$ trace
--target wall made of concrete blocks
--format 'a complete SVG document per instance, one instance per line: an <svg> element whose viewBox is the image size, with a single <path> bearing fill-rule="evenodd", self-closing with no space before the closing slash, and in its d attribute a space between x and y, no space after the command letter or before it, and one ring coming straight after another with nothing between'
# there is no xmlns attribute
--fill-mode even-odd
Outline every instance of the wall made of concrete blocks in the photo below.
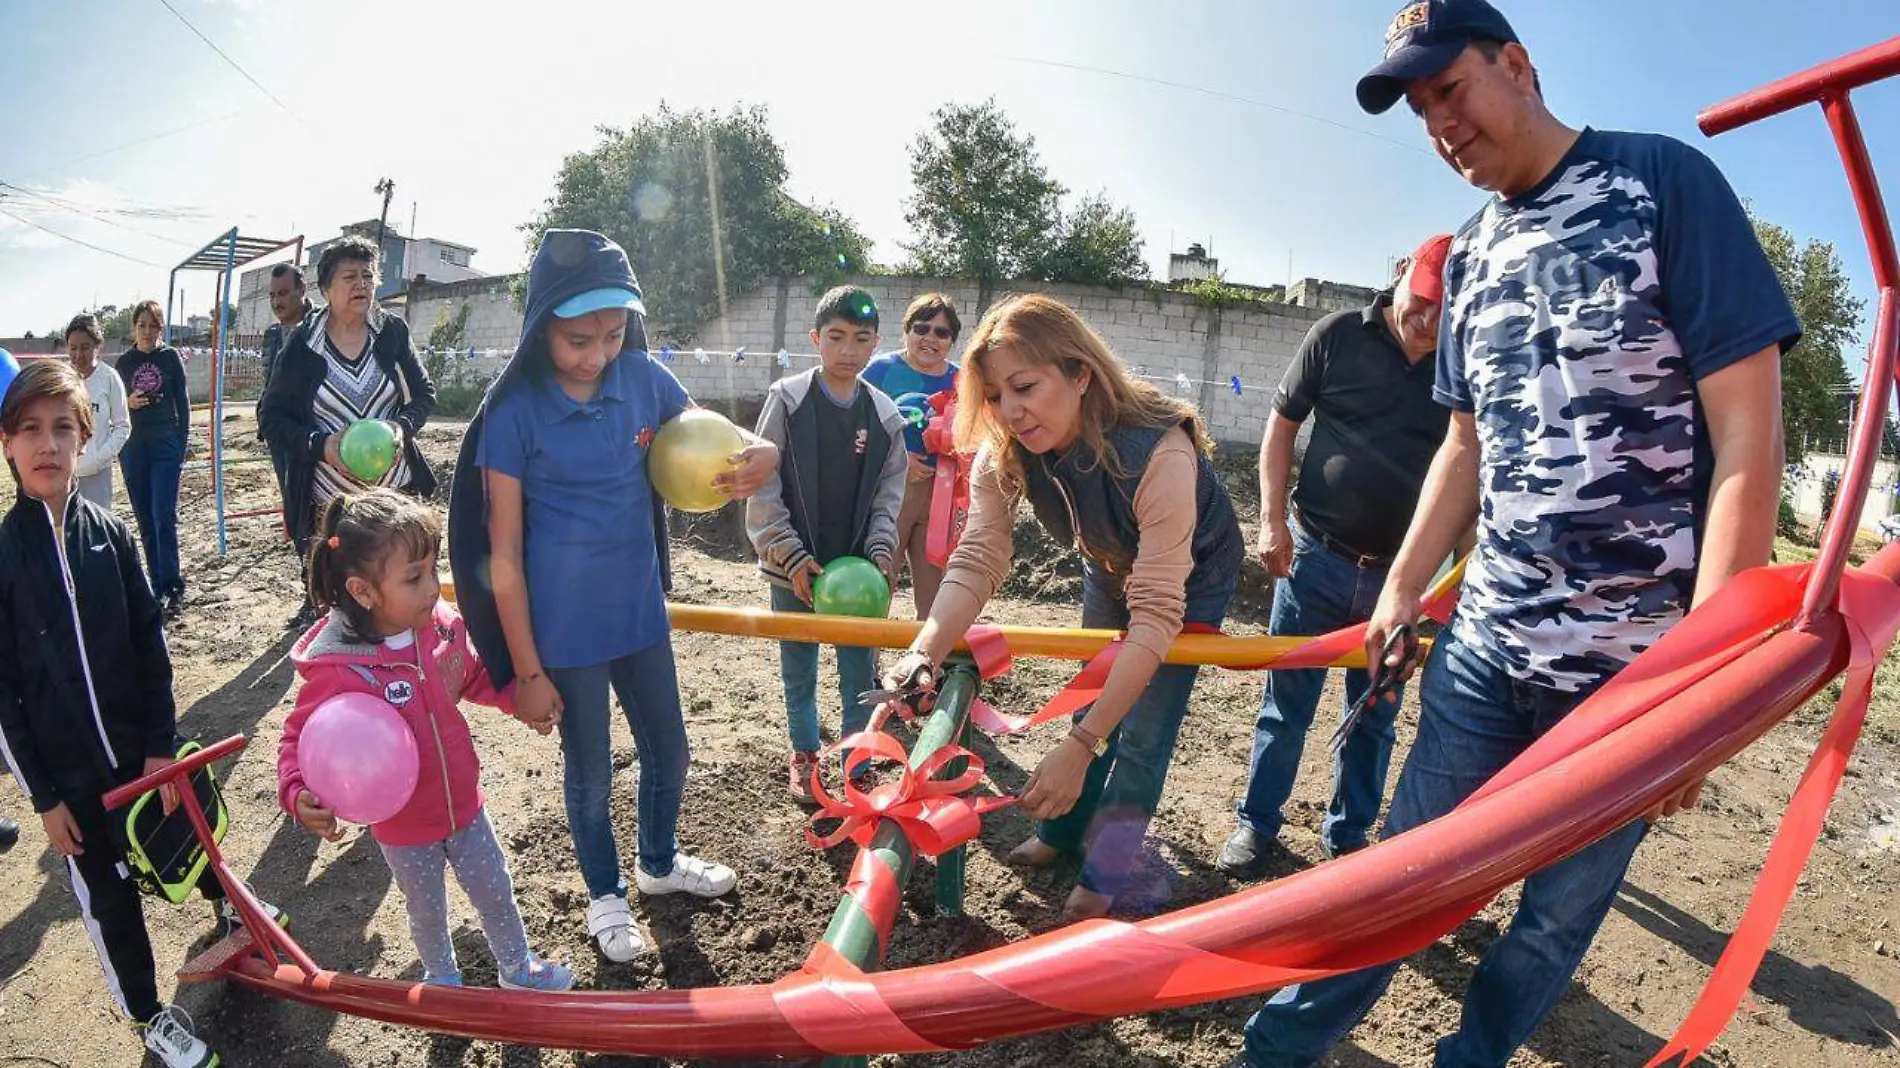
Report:
<svg viewBox="0 0 1900 1068"><path fill-rule="evenodd" d="M1043 292L1073 306L1129 366L1164 390L1196 401L1213 437L1232 446L1257 447L1272 395L1304 338L1326 309L1251 303L1210 308L1181 293L1054 284L1023 283L996 287L992 301L1021 290ZM777 377L806 370L817 363L808 332L820 294L810 279L771 280L757 291L731 299L724 314L700 327L691 343L675 343L669 367L700 403L728 410L755 404ZM457 359L453 371L464 383L494 376L518 341L522 321L506 278L425 287L412 295L407 310L418 346L424 346L431 331L463 302L471 308L459 347L474 347L479 355ZM974 282L925 277L873 276L853 280L870 292L880 310L882 351L902 346L902 313L914 295L945 291L959 307L966 339L977 325L979 292ZM745 348L745 362L733 362L732 351ZM1242 382L1237 396L1230 385L1236 375ZM781 348L788 354L786 366L776 360ZM694 350L705 350L708 362L700 363Z"/></svg>

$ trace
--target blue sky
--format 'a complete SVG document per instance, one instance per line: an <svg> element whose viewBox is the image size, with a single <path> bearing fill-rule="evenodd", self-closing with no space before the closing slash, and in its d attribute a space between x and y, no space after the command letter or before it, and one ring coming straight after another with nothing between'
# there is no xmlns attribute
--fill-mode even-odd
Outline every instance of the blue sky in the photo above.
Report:
<svg viewBox="0 0 1900 1068"><path fill-rule="evenodd" d="M525 248L518 228L548 194L563 154L592 146L597 124L624 124L654 108L767 104L799 197L840 207L874 238L880 262L900 259L909 182L906 146L940 104L996 98L1038 145L1052 173L1076 192L1102 190L1137 213L1158 276L1170 250L1205 241L1233 280L1266 284L1299 275L1375 284L1393 255L1462 221L1482 200L1435 157L1410 114L1362 115L1351 97L1353 81L1376 60L1396 0L1109 2L825 5L822 19L793 4L592 4L537 0L476 18L460 3L336 0L319 4L176 0L171 3L261 85L252 85L155 0L0 5L0 40L7 41L9 104L0 114L0 181L57 199L58 204L0 187L0 210L157 267L99 253L0 214L0 335L45 330L87 305L164 295L169 267L231 224L257 235L326 237L344 222L376 215L378 177L398 182L390 220L407 231L413 202L419 233L477 246L474 266L495 273L520 267ZM1571 124L1667 132L1702 147L1765 218L1836 244L1860 295L1872 296L1865 249L1825 125L1814 108L1709 141L1693 128L1696 110L1771 79L1900 33L1895 0L1819 0L1800 6L1765 0L1519 0L1503 4L1539 67L1553 112ZM1900 196L1900 80L1862 90L1855 98L1890 200ZM190 311L210 307L211 275L182 278Z"/></svg>

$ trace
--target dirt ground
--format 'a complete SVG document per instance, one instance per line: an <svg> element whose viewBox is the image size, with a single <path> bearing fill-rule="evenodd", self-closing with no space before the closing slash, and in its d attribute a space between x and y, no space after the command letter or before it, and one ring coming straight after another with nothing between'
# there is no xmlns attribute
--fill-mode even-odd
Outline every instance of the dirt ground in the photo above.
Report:
<svg viewBox="0 0 1900 1068"><path fill-rule="evenodd" d="M815 853L800 836L803 814L782 792L786 743L774 649L759 641L680 633L676 642L694 759L680 835L686 848L731 864L742 874L737 893L717 903L660 899L635 906L659 951L627 966L606 964L584 938L584 896L564 824L558 746L494 712L471 708L493 817L508 848L533 944L576 966L587 988L659 989L770 981L796 967L830 916L850 855ZM274 807L274 748L295 687L287 653L298 570L269 520L234 521L227 556L217 556L208 474L187 473L182 508L189 611L170 631L184 731L207 741L242 731L253 739L226 778L236 823L226 847L256 890L293 913L298 938L325 965L385 977L420 976L400 902L374 843L359 829L334 846L306 834ZM1743 907L1776 822L1832 706L1817 701L1714 776L1702 809L1659 827L1639 853L1620 898L1567 996L1513 1064L1517 1068L1641 1065L1684 1016ZM1889 716L1863 742L1810 867L1742 1013L1703 1063L1750 1068L1900 1065L1900 905L1900 741ZM139 1047L115 1018L63 872L10 780L0 788L0 809L25 819L23 842L0 862L0 1063L84 1068L137 1062ZM610 1066L660 1063L470 1042L325 1013L212 983L181 988L177 995L233 1066ZM1211 866L1242 787L1260 676L1211 671L1203 676L1149 846L1147 911L1201 902L1237 888ZM885 1068L1020 1068L1033 1065L1220 1066L1233 1055L1255 998L1137 1017L956 1054L877 1058ZM1050 930L1075 871L1021 875L1000 860L1030 830L1027 818L1008 810L993 816L969 858L968 916L948 920L930 914L927 876L914 885L893 941L892 966L939 960ZM1327 1064L1363 1068L1428 1065L1431 1040L1456 1025L1460 993L1477 958L1511 913L1511 893L1404 968L1388 995ZM731 523L699 521L675 556L677 599L755 606L766 600L761 582L733 548ZM1018 623L1073 623L1078 572L1045 545L1032 550L993 615ZM1303 863L1315 863L1329 768L1311 745L1284 836ZM205 905L148 909L162 972L179 965L210 929ZM1073 665L1024 663L990 693L1000 707L1025 711L1066 680ZM983 749L996 789L1017 790L1053 736L1038 732ZM626 855L634 838L634 761L624 724L615 725L616 827ZM493 983L493 967L473 915L457 891L458 945L471 983ZM234 508L274 503L265 465L233 471ZM1256 566L1231 631L1254 632L1263 625L1264 588ZM446 473L462 427L438 423L424 432L426 450ZM257 454L248 418L229 424L236 454ZM1227 462L1243 498L1249 457Z"/></svg>

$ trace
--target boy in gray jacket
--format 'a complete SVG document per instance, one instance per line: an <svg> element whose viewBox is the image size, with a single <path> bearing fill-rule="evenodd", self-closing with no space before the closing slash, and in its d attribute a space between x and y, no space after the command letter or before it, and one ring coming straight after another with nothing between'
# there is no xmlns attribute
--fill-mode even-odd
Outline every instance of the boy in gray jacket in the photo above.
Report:
<svg viewBox="0 0 1900 1068"><path fill-rule="evenodd" d="M777 474L746 502L747 530L771 589L771 608L781 612L812 612L812 582L827 564L844 556L862 556L876 565L894 585L895 520L903 498L907 465L902 418L893 400L858 380L878 344L878 313L871 295L856 286L839 286L821 297L810 338L822 357L819 368L779 380L769 389L756 433L777 446L783 459ZM800 802L812 801L811 776L820 743L816 703L817 647L813 642L780 642L781 669L790 738L789 791ZM871 712L856 697L874 686L874 651L868 647L836 646L844 736L864 728Z"/></svg>

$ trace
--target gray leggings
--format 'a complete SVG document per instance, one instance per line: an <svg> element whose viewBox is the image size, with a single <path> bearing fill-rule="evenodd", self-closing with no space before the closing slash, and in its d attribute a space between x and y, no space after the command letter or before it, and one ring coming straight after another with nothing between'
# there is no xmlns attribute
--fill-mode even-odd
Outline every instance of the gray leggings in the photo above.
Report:
<svg viewBox="0 0 1900 1068"><path fill-rule="evenodd" d="M452 866L462 887L476 909L501 974L512 975L525 964L529 953L526 935L504 856L484 808L471 824L442 841L416 846L397 846L379 843L393 876L404 897L411 932L429 980L459 975L449 924L445 866Z"/></svg>

